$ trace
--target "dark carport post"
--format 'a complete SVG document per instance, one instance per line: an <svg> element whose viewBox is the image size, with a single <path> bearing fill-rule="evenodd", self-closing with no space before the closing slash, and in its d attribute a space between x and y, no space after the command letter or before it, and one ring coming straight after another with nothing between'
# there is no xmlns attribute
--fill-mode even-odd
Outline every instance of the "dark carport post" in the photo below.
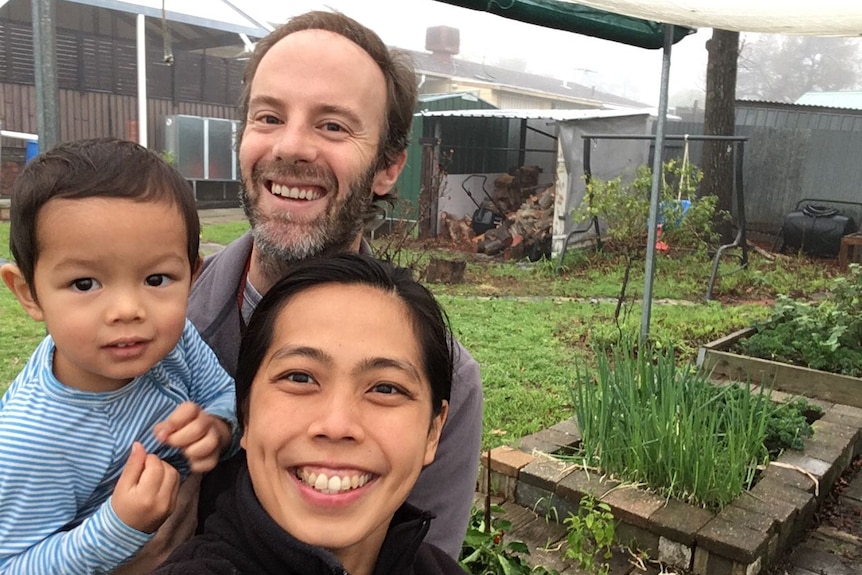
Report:
<svg viewBox="0 0 862 575"><path fill-rule="evenodd" d="M55 18L56 14L54 0L32 0L32 23L35 66L35 89L39 144L40 151L45 151L54 147L59 141L59 93L57 77Z"/></svg>
<svg viewBox="0 0 862 575"><path fill-rule="evenodd" d="M640 332L640 345L646 344L649 335L656 249L658 212L660 203L660 186L663 166L662 157L664 142L664 134L668 105L669 76L671 52L673 41L673 25L665 24L660 94L655 139L649 214L648 221L648 231L646 251L645 274Z"/></svg>

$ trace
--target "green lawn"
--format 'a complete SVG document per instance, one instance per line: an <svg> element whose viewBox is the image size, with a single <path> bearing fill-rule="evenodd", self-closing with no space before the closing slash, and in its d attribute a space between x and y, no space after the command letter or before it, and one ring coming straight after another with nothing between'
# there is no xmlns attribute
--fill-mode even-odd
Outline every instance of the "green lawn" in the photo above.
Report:
<svg viewBox="0 0 862 575"><path fill-rule="evenodd" d="M470 259L464 285L430 285L449 314L454 333L481 364L485 397L484 442L485 448L507 443L572 416L569 389L575 366L592 364L591 346L615 340L621 331L637 335L642 313L636 297L643 289L642 269L635 269L628 291L635 303L624 306L619 322L614 320L614 303L621 281L620 263L612 256L583 253L571 255L562 274L553 274L553 263L524 264L481 261L470 255L436 252L438 256ZM672 302L655 301L652 309L650 337L660 345L676 348L681 359L693 360L698 346L745 326L769 313L768 301L780 292L803 298L819 295L834 270L834 263L796 258L768 259L753 253L749 271L736 272L736 261L725 262L714 293L720 301L705 303L704 296L712 262L684 256L664 257L657 263L655 298L674 298ZM15 375L44 334L43 326L29 319L5 287L0 290L0 391ZM227 242L246 231L246 224L205 225L202 236L207 241ZM0 223L0 257L8 258L8 223Z"/></svg>

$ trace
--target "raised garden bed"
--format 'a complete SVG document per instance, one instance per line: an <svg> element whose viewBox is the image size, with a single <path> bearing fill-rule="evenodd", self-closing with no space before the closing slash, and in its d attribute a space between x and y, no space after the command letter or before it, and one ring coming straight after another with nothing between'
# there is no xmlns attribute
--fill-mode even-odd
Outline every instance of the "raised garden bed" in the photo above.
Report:
<svg viewBox="0 0 862 575"><path fill-rule="evenodd" d="M743 382L749 380L753 383L791 394L820 399L855 407L862 408L862 379L738 354L730 351L738 341L755 333L755 328L746 328L700 347L697 364L702 368L711 372L714 378L720 378Z"/></svg>
<svg viewBox="0 0 862 575"><path fill-rule="evenodd" d="M699 575L755 575L763 572L801 538L830 487L856 454L862 452L862 409L818 400L825 414L813 424L814 436L805 442L804 450L787 452L765 469L756 485L717 514L673 499L667 499L633 485L621 484L554 457L557 453L571 453L580 440L574 418L522 439L514 447L499 447L483 455L483 471L480 475L480 490L488 491L487 469L490 464L490 490L560 522L576 510L581 497L589 495L608 503L617 522L616 541L643 551L669 565L690 570ZM776 399L783 399L783 394L775 392Z"/></svg>

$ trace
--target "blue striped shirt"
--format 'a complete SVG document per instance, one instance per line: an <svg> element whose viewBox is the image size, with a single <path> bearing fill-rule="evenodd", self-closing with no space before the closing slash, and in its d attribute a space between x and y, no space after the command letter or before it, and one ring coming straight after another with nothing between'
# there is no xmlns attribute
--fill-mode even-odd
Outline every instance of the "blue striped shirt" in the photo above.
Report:
<svg viewBox="0 0 862 575"><path fill-rule="evenodd" d="M152 536L125 525L114 512L109 498L128 458L133 441L140 441L148 453L153 453L174 465L184 477L188 472L187 462L178 450L161 445L152 434L153 425L165 419L179 403L192 400L208 412L229 422L236 433L234 382L188 320L179 343L161 362L120 389L102 393L86 392L65 386L52 375L54 343L50 335L44 339L0 401L0 574L107 573L132 556Z"/></svg>

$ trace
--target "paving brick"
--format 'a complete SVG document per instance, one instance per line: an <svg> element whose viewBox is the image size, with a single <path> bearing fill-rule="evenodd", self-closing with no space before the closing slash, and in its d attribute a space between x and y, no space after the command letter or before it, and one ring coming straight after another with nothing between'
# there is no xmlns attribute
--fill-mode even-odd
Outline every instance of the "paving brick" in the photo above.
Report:
<svg viewBox="0 0 862 575"><path fill-rule="evenodd" d="M686 570L691 570L694 552L693 547L664 537L659 537L658 560L663 563L670 566Z"/></svg>
<svg viewBox="0 0 862 575"><path fill-rule="evenodd" d="M714 554L724 557L733 562L747 565L752 563L765 553L770 537L768 533L755 531L741 524L733 523L717 517L706 524L696 535L696 541L698 548L702 547Z"/></svg>
<svg viewBox="0 0 862 575"><path fill-rule="evenodd" d="M862 503L862 473L859 473L851 482L847 488L842 494L843 497Z"/></svg>
<svg viewBox="0 0 862 575"><path fill-rule="evenodd" d="M619 482L605 479L597 473L585 471L584 469L580 468L567 475L557 483L556 493L560 496L576 504L577 504L583 496L588 495L600 500L611 490L620 484Z"/></svg>
<svg viewBox="0 0 862 575"><path fill-rule="evenodd" d="M695 542L695 534L709 521L716 515L705 509L684 503L674 499L668 499L663 506L650 516L650 522L654 531L663 536L691 547Z"/></svg>
<svg viewBox="0 0 862 575"><path fill-rule="evenodd" d="M539 432L524 437L517 441L517 447L518 449L527 453L531 453L538 452L546 454L552 454L560 447L549 441L546 435Z"/></svg>
<svg viewBox="0 0 862 575"><path fill-rule="evenodd" d="M734 523L749 529L759 532L771 534L776 532L775 526L775 522L772 518L760 513L739 506L729 505L718 513L717 518L724 520L730 523Z"/></svg>
<svg viewBox="0 0 862 575"><path fill-rule="evenodd" d="M542 458L538 458L521 468L518 481L539 487L552 493L555 492L556 484L564 477L573 472L577 468L574 465L557 460Z"/></svg>
<svg viewBox="0 0 862 575"><path fill-rule="evenodd" d="M830 481L837 477L838 471L833 461L829 462L793 451L786 451L776 460L780 463L794 466L806 471L815 477L818 481L818 485L814 494L820 497L827 493L831 484Z"/></svg>
<svg viewBox="0 0 862 575"><path fill-rule="evenodd" d="M842 423L820 419L814 422L812 425L815 435L822 434L836 435L850 439L855 439L862 431L858 427L844 424Z"/></svg>
<svg viewBox="0 0 862 575"><path fill-rule="evenodd" d="M501 446L491 450L491 471L517 478L520 470L528 464L533 462L536 458L532 455L508 446ZM482 464L487 466L488 457L487 452L483 452L482 459Z"/></svg>
<svg viewBox="0 0 862 575"><path fill-rule="evenodd" d="M793 526L798 510L791 504L781 500L769 499L770 500L761 499L746 492L738 497L729 507L739 507L769 517L773 520L772 531L777 535L775 543L775 553L782 553L790 543Z"/></svg>
<svg viewBox="0 0 862 575"><path fill-rule="evenodd" d="M649 520L650 516L664 505L665 499L648 491L631 486L620 485L602 498L604 502L611 506L614 517L625 522L644 528L649 528L651 524Z"/></svg>
<svg viewBox="0 0 862 575"><path fill-rule="evenodd" d="M851 427L862 428L862 409L854 407L838 404L825 411L820 420L824 421L837 423Z"/></svg>
<svg viewBox="0 0 862 575"><path fill-rule="evenodd" d="M568 419L554 425L549 429L551 429L565 434L572 438L570 445L573 445L581 440L580 430L579 429L576 422L576 418L572 418Z"/></svg>
<svg viewBox="0 0 862 575"><path fill-rule="evenodd" d="M764 471L760 480L767 479L775 480L784 484L813 494L818 483L813 479L804 473L796 469L770 464Z"/></svg>
<svg viewBox="0 0 862 575"><path fill-rule="evenodd" d="M571 513L577 512L577 505L571 503L551 492L547 490L521 481L518 484L515 491L515 502L525 507L537 514L555 521L561 522Z"/></svg>
<svg viewBox="0 0 862 575"><path fill-rule="evenodd" d="M793 506L796 510L796 515L792 525L789 540L794 541L804 533L813 518L816 507L816 500L813 494L784 484L770 478L762 478L750 491L752 496L765 501L783 501Z"/></svg>
<svg viewBox="0 0 862 575"><path fill-rule="evenodd" d="M623 521L616 524L614 539L619 543L627 546L634 550L642 551L646 552L649 556L657 556L659 549L659 535L643 528Z"/></svg>

